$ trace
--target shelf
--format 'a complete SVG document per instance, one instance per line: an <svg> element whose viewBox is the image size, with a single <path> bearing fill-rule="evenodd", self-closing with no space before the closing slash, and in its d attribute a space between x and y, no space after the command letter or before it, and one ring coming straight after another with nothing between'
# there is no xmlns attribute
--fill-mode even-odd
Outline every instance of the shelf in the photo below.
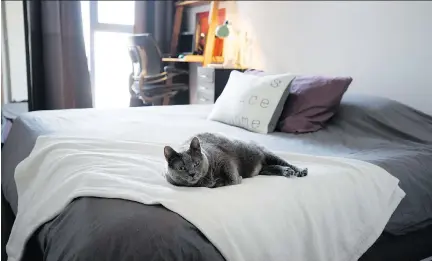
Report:
<svg viewBox="0 0 432 261"><path fill-rule="evenodd" d="M200 55L188 55L183 58L163 58L162 61L167 62L179 62L198 63L202 63L204 60L204 56ZM218 63L216 64L223 63L224 60L222 56L212 57L212 63Z"/></svg>
<svg viewBox="0 0 432 261"><path fill-rule="evenodd" d="M176 2L176 6L196 6L208 4L210 3L210 1L196 0L191 0L189 1L178 1Z"/></svg>

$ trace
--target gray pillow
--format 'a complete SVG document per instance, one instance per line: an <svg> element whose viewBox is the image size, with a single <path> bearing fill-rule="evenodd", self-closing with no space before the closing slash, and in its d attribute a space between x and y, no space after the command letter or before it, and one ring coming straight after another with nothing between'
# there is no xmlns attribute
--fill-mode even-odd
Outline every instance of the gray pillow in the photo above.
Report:
<svg viewBox="0 0 432 261"><path fill-rule="evenodd" d="M312 76L297 76L292 82L289 96L283 110L278 127L282 132L297 133L314 132L324 127L326 122L333 117L337 110L344 94L353 80L349 77L336 77Z"/></svg>

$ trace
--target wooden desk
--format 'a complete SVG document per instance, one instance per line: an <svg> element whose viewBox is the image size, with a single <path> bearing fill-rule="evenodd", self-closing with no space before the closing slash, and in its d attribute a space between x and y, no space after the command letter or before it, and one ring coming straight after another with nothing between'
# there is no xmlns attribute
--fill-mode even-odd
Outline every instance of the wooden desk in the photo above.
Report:
<svg viewBox="0 0 432 261"><path fill-rule="evenodd" d="M204 56L200 55L186 55L185 57L181 58L163 58L162 61L167 62L177 62L196 63L203 63L204 59ZM216 56L218 57L213 57L212 63L216 63L221 64L225 61L224 60L222 56Z"/></svg>

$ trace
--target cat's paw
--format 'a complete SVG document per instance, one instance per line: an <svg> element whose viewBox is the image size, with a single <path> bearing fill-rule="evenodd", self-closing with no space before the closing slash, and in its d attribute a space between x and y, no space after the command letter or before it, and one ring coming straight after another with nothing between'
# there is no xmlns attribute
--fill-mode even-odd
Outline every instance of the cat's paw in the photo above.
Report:
<svg viewBox="0 0 432 261"><path fill-rule="evenodd" d="M308 169L306 168L300 171L294 169L289 167L284 167L283 170L282 175L286 177L303 177L307 176L308 172Z"/></svg>
<svg viewBox="0 0 432 261"><path fill-rule="evenodd" d="M297 176L296 175L296 174L295 170L291 169L293 168L287 167L283 167L282 172L282 176L287 177Z"/></svg>
<svg viewBox="0 0 432 261"><path fill-rule="evenodd" d="M241 184L242 182L242 177L241 176L237 177L237 178L233 180L232 184L235 185Z"/></svg>
<svg viewBox="0 0 432 261"><path fill-rule="evenodd" d="M225 184L227 185L237 185L242 183L242 177L240 176L238 177L234 178L236 179L230 180L230 181Z"/></svg>
<svg viewBox="0 0 432 261"><path fill-rule="evenodd" d="M308 175L308 169L306 168L302 170L298 173L297 177L304 177Z"/></svg>

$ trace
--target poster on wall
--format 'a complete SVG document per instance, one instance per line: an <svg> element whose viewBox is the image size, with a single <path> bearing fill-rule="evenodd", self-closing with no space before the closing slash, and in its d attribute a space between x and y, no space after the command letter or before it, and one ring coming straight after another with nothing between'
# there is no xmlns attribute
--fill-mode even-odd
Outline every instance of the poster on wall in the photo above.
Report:
<svg viewBox="0 0 432 261"><path fill-rule="evenodd" d="M205 12L201 12L196 14L196 20L195 43L195 50L194 54L201 55L204 53L205 44L209 26L209 11ZM223 48L224 40L215 36L215 44L214 49L213 56L223 56ZM225 8L223 8L218 10L217 18L218 24L223 24L225 20L225 16L226 12Z"/></svg>

